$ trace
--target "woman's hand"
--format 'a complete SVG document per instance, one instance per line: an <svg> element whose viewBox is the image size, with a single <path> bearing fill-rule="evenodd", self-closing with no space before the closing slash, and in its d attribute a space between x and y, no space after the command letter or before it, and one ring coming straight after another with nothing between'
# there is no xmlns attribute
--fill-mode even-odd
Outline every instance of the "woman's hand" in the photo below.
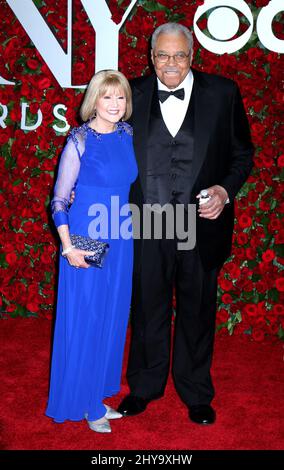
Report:
<svg viewBox="0 0 284 470"><path fill-rule="evenodd" d="M75 248L73 248L69 253L65 255L70 265L75 267L78 268L89 268L91 264L86 263L86 262L83 256L95 254L91 251L87 251Z"/></svg>

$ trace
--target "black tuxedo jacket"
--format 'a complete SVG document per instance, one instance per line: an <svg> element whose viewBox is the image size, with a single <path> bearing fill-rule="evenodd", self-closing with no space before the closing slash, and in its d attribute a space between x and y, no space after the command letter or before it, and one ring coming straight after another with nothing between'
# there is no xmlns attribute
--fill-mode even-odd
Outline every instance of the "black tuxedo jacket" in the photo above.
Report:
<svg viewBox="0 0 284 470"><path fill-rule="evenodd" d="M228 192L230 203L226 204L220 216L215 221L197 217L197 245L203 265L206 270L221 266L230 254L231 249L234 219L234 198L246 180L252 168L253 147L251 140L248 122L239 90L235 82L225 78L192 70L194 77L193 93L194 105L194 150L191 175L188 183L191 189L189 203L197 203L196 196L200 190L217 184L223 186ZM135 204L142 208L145 202L147 162L147 142L148 128L152 99L154 90L157 85L156 74L132 80L131 85L133 97L133 113L130 121L134 131L134 146L139 172L138 178L132 185L130 195L130 202ZM143 254L143 240L136 239L134 245L135 258L134 271L139 271Z"/></svg>

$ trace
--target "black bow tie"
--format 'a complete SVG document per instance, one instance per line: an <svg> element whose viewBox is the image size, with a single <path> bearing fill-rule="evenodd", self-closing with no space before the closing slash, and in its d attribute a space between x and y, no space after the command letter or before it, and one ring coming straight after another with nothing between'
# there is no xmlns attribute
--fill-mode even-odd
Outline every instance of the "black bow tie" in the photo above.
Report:
<svg viewBox="0 0 284 470"><path fill-rule="evenodd" d="M158 95L159 99L162 103L167 100L167 98L171 95L172 95L179 99L184 100L185 92L184 93L184 88L179 89L174 91L158 90Z"/></svg>

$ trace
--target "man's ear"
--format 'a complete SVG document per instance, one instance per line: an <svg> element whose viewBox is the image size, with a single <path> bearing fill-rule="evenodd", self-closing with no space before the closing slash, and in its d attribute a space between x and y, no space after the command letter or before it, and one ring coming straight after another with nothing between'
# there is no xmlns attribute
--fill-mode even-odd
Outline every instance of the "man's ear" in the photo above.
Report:
<svg viewBox="0 0 284 470"><path fill-rule="evenodd" d="M151 60L154 66L154 52L152 48L151 50Z"/></svg>

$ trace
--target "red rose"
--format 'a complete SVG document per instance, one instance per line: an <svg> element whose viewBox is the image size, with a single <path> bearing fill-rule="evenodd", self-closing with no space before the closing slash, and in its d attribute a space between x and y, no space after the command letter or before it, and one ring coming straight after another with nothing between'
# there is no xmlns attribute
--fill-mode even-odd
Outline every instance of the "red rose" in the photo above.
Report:
<svg viewBox="0 0 284 470"><path fill-rule="evenodd" d="M284 292L284 277L278 277L280 278L276 279L275 285L278 291L283 292Z"/></svg>
<svg viewBox="0 0 284 470"><path fill-rule="evenodd" d="M280 233L276 234L275 239L275 244L280 244L284 243L284 229L282 230L278 232Z"/></svg>
<svg viewBox="0 0 284 470"><path fill-rule="evenodd" d="M264 262L268 262L272 261L275 257L275 252L273 250L269 249L265 251L262 255L262 259Z"/></svg>
<svg viewBox="0 0 284 470"><path fill-rule="evenodd" d="M39 104L37 103L31 103L29 107L29 112L32 114L37 114L39 109Z"/></svg>
<svg viewBox="0 0 284 470"><path fill-rule="evenodd" d="M265 184L262 182L257 182L255 187L255 191L260 194L261 193L263 193L266 188Z"/></svg>
<svg viewBox="0 0 284 470"><path fill-rule="evenodd" d="M20 107L16 106L14 106L12 110L10 112L10 116L13 121L20 121L21 115Z"/></svg>
<svg viewBox="0 0 284 470"><path fill-rule="evenodd" d="M242 278L237 281L238 288L242 290L243 291L252 291L253 285L252 281L250 279L246 279Z"/></svg>
<svg viewBox="0 0 284 470"><path fill-rule="evenodd" d="M16 306L15 304L9 304L8 306L7 304L6 311L10 313L11 313L15 311L17 307Z"/></svg>
<svg viewBox="0 0 284 470"><path fill-rule="evenodd" d="M252 334L253 339L258 342L262 342L264 339L265 335L263 330L258 328L254 328Z"/></svg>
<svg viewBox="0 0 284 470"><path fill-rule="evenodd" d="M257 305L257 310L259 315L263 315L263 317L266 313L265 303L263 300L261 303L260 301Z"/></svg>
<svg viewBox="0 0 284 470"><path fill-rule="evenodd" d="M272 214L270 221L268 225L268 227L270 231L274 232L280 229L281 227L281 223L279 219L278 218L274 218Z"/></svg>
<svg viewBox="0 0 284 470"><path fill-rule="evenodd" d="M147 16L142 18L142 28L143 34L147 37L151 36L155 28L154 25L154 20L153 16ZM139 41L139 35L138 37L138 43Z"/></svg>
<svg viewBox="0 0 284 470"><path fill-rule="evenodd" d="M256 287L257 291L260 293L265 293L267 289L268 288L267 283L262 280L261 280L257 282Z"/></svg>
<svg viewBox="0 0 284 470"><path fill-rule="evenodd" d="M272 309L272 313L275 315L284 315L284 306L281 304L275 304Z"/></svg>
<svg viewBox="0 0 284 470"><path fill-rule="evenodd" d="M49 88L51 85L51 80L47 77L45 77L43 78L39 80L38 79L37 87L41 90L43 90Z"/></svg>
<svg viewBox="0 0 284 470"><path fill-rule="evenodd" d="M248 194L248 199L249 203L255 203L257 200L259 196L259 194L255 191L256 192L250 191Z"/></svg>
<svg viewBox="0 0 284 470"><path fill-rule="evenodd" d="M263 7L268 5L270 0L255 0L256 4L257 9L258 8Z"/></svg>
<svg viewBox="0 0 284 470"><path fill-rule="evenodd" d="M251 130L255 137L259 136L260 138L260 135L262 140L263 138L263 125L261 123L257 122L256 122L252 124L251 129Z"/></svg>
<svg viewBox="0 0 284 470"><path fill-rule="evenodd" d="M40 256L40 260L43 264L47 265L51 265L49 264L52 263L52 258L49 254L45 253L44 253Z"/></svg>
<svg viewBox="0 0 284 470"><path fill-rule="evenodd" d="M272 324L274 323L267 325L268 330L271 335L275 335L277 334L279 329L279 325L277 324Z"/></svg>
<svg viewBox="0 0 284 470"><path fill-rule="evenodd" d="M21 216L24 218L28 218L32 217L33 213L30 207L24 207L21 212Z"/></svg>
<svg viewBox="0 0 284 470"><path fill-rule="evenodd" d="M239 224L241 228L246 228L251 226L252 225L252 221L251 217L247 216L246 214L242 214L239 218L238 220L238 224Z"/></svg>
<svg viewBox="0 0 284 470"><path fill-rule="evenodd" d="M283 168L284 166L284 154L283 154L279 156L277 161L277 165L281 168Z"/></svg>
<svg viewBox="0 0 284 470"><path fill-rule="evenodd" d="M249 303L244 306L244 312L249 316L247 317L252 317L256 316L258 312L257 307L255 304L249 304Z"/></svg>
<svg viewBox="0 0 284 470"><path fill-rule="evenodd" d="M264 262L260 262L258 266L260 272L263 274L268 273L266 272L270 269L270 265L266 262L262 261Z"/></svg>
<svg viewBox="0 0 284 470"><path fill-rule="evenodd" d="M32 70L36 70L40 65L40 64L37 60L33 59L28 59L27 62L28 67Z"/></svg>
<svg viewBox="0 0 284 470"><path fill-rule="evenodd" d="M232 298L230 294L225 293L225 294L222 295L222 302L226 304L228 304L232 303Z"/></svg>
<svg viewBox="0 0 284 470"><path fill-rule="evenodd" d="M224 278L219 280L219 286L225 291L229 291L234 288L232 281L231 281L227 279Z"/></svg>
<svg viewBox="0 0 284 470"><path fill-rule="evenodd" d="M264 316L258 316L255 321L255 324L258 329L264 329L265 331L266 327L266 322Z"/></svg>
<svg viewBox="0 0 284 470"><path fill-rule="evenodd" d="M48 321L52 320L53 316L52 313L48 312L45 311L44 313L44 317L48 320L50 320Z"/></svg>
<svg viewBox="0 0 284 470"><path fill-rule="evenodd" d="M239 277L241 272L239 267L236 263L232 262L227 262L224 268L229 273L231 278L237 278Z"/></svg>
<svg viewBox="0 0 284 470"><path fill-rule="evenodd" d="M217 312L217 319L221 322L219 323L224 323L228 321L229 317L229 315L226 309L222 308Z"/></svg>
<svg viewBox="0 0 284 470"><path fill-rule="evenodd" d="M270 204L266 201L265 200L261 200L259 204L259 208L263 211L266 212L264 211L269 211L270 208Z"/></svg>
<svg viewBox="0 0 284 470"><path fill-rule="evenodd" d="M237 234L237 243L240 245L246 245L244 244L248 243L248 237L247 233L241 232Z"/></svg>
<svg viewBox="0 0 284 470"><path fill-rule="evenodd" d="M22 229L23 229L25 233L29 233L33 231L33 222L29 221L27 221L23 224Z"/></svg>
<svg viewBox="0 0 284 470"><path fill-rule="evenodd" d="M8 128L4 129L1 128L0 139L0 145L3 145L8 142L8 141L11 136L11 132L10 128L6 127Z"/></svg>
<svg viewBox="0 0 284 470"><path fill-rule="evenodd" d="M28 302L26 306L28 310L35 313L38 312L39 308L39 304L35 301L31 301L29 302Z"/></svg>
<svg viewBox="0 0 284 470"><path fill-rule="evenodd" d="M162 24L166 22L167 21L165 12L163 11L156 11L155 14L156 23L156 27L157 27Z"/></svg>
<svg viewBox="0 0 284 470"><path fill-rule="evenodd" d="M6 261L7 261L9 265L13 265L15 264L17 260L17 256L15 252L11 252L6 254Z"/></svg>
<svg viewBox="0 0 284 470"><path fill-rule="evenodd" d="M264 155L262 157L262 164L264 168L270 168L274 165L274 161L273 157L269 157Z"/></svg>

